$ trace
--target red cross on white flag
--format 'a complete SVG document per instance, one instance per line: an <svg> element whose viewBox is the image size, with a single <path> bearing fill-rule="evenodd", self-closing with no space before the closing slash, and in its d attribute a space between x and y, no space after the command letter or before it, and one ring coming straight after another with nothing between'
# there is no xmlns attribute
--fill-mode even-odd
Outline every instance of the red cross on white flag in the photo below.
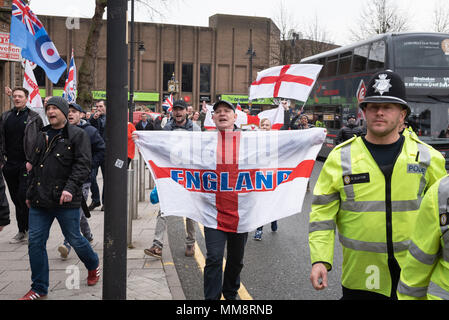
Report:
<svg viewBox="0 0 449 320"><path fill-rule="evenodd" d="M290 65L280 66L270 68L257 73L257 79L251 84L250 91L249 100L252 100L260 98L276 98L278 97L292 99L305 102L306 101L322 67L322 65L310 64L294 64Z"/></svg>
<svg viewBox="0 0 449 320"><path fill-rule="evenodd" d="M313 169L315 159L326 136L324 128L314 128L305 130L293 131L240 131L232 132L136 131L138 138L136 144L149 167L157 187L161 210L166 215L171 215L188 217L208 227L228 232L242 233L251 231L267 223L301 212L308 181Z"/></svg>
<svg viewBox="0 0 449 320"><path fill-rule="evenodd" d="M41 117L43 121L44 125L46 125L49 123L44 110L42 100L40 94L38 85L31 66L30 61L25 59L25 70L24 74L23 87L29 91L28 103L28 107L32 110L38 113Z"/></svg>

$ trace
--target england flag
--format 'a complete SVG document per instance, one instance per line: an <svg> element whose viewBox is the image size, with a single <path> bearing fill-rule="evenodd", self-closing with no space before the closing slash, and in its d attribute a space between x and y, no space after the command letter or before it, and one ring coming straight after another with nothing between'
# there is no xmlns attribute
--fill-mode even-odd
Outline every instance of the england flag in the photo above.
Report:
<svg viewBox="0 0 449 320"><path fill-rule="evenodd" d="M164 214L191 218L205 226L228 232L240 233L252 231L265 224L301 212L308 181L312 172L316 157L327 134L322 127L298 131L242 131L230 132L136 131L138 137L136 144L149 167L157 187L161 210Z"/></svg>

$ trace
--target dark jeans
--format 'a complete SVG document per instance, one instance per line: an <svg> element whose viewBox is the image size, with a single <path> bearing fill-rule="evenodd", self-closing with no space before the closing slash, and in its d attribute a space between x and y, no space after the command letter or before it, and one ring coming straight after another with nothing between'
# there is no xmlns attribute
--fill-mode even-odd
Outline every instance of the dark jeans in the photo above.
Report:
<svg viewBox="0 0 449 320"><path fill-rule="evenodd" d="M105 162L103 161L100 166L93 167L91 171L91 196L92 202L98 203L102 203L104 204L104 188L105 168ZM99 187L96 180L99 168L101 168L101 170L103 178L103 187L101 199L101 202L100 201L100 196Z"/></svg>
<svg viewBox="0 0 449 320"><path fill-rule="evenodd" d="M12 200L15 206L16 218L18 226L19 232L23 232L28 231L29 210L26 204L26 194L28 186L28 175L26 171L25 163L16 164L12 164L7 162L3 168L3 175L8 186L9 192Z"/></svg>
<svg viewBox="0 0 449 320"><path fill-rule="evenodd" d="M3 177L2 170L0 170L0 222L7 223L9 219L9 204L6 195L6 188Z"/></svg>
<svg viewBox="0 0 449 320"><path fill-rule="evenodd" d="M63 209L59 208L53 209L30 208L30 222L28 251L31 269L32 287L33 291L45 295L48 293L49 279L49 266L46 245L49 236L49 232L54 219L57 219L63 234L75 251L80 259L88 270L95 270L99 265L99 258L92 248L89 242L80 233L80 218L79 208L69 209Z"/></svg>
<svg viewBox="0 0 449 320"><path fill-rule="evenodd" d="M247 241L248 233L234 233L226 232L215 229L204 227L205 239L207 252L206 263L204 270L204 295L206 300L220 300L222 292L225 299L230 300L236 299L237 293L240 286L240 275L243 265L244 250ZM224 273L224 277L222 270L225 245L227 245L227 259Z"/></svg>

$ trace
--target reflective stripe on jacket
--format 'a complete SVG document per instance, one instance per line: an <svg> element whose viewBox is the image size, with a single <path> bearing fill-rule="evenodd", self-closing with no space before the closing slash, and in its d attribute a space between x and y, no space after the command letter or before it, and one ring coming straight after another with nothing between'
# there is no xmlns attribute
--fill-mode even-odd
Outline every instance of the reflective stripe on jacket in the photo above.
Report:
<svg viewBox="0 0 449 320"><path fill-rule="evenodd" d="M414 231L411 238L411 242L404 266L401 273L401 278L398 287L398 299L430 299L449 300L449 234L448 230L449 226L448 211L449 207L448 203L449 199L449 176L446 176L433 185L426 194L419 211Z"/></svg>
<svg viewBox="0 0 449 320"><path fill-rule="evenodd" d="M330 153L323 167L314 190L314 197L310 214L309 243L312 263L323 262L331 269L333 258L334 240L336 233L343 248L342 285L350 289L371 291L390 296L392 286L388 264L388 257L396 259L401 267L403 265L421 199L430 186L446 174L445 167L445 160L439 152L410 135L406 135L401 151L395 163L390 183L385 177L363 142L361 137L353 138L338 146Z"/></svg>

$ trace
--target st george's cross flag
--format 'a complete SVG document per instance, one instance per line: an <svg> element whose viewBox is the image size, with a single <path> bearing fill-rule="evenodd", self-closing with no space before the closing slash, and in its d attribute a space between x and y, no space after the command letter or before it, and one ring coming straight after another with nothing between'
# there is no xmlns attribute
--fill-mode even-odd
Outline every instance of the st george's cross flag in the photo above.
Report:
<svg viewBox="0 0 449 320"><path fill-rule="evenodd" d="M38 113L42 119L44 126L48 125L49 123L48 119L45 112L40 94L39 89L32 67L32 63L25 59L24 67L25 66L23 83L23 87L28 90L29 94L27 104L30 109Z"/></svg>
<svg viewBox="0 0 449 320"><path fill-rule="evenodd" d="M253 125L258 128L262 119L266 118L270 120L272 130L279 130L284 124L284 109L281 104L276 108L266 110L261 112L256 115L250 115L238 109L236 109L237 118L235 124L239 128L245 125ZM212 105L207 105L207 112L205 117L204 126L206 130L215 130L216 128L215 124L212 119L213 107Z"/></svg>
<svg viewBox="0 0 449 320"><path fill-rule="evenodd" d="M322 65L312 64L293 64L291 65L277 66L258 72L256 80L251 85L249 99L252 100L259 98L285 98L306 102L310 93L321 70Z"/></svg>
<svg viewBox="0 0 449 320"><path fill-rule="evenodd" d="M229 232L239 233L248 232L270 222L301 212L302 206L308 183L315 161L326 135L324 127L297 131L245 131L223 132L151 131L135 131L138 137L136 144L149 167L158 190L161 212L168 217L172 215L191 218L207 227Z"/></svg>

